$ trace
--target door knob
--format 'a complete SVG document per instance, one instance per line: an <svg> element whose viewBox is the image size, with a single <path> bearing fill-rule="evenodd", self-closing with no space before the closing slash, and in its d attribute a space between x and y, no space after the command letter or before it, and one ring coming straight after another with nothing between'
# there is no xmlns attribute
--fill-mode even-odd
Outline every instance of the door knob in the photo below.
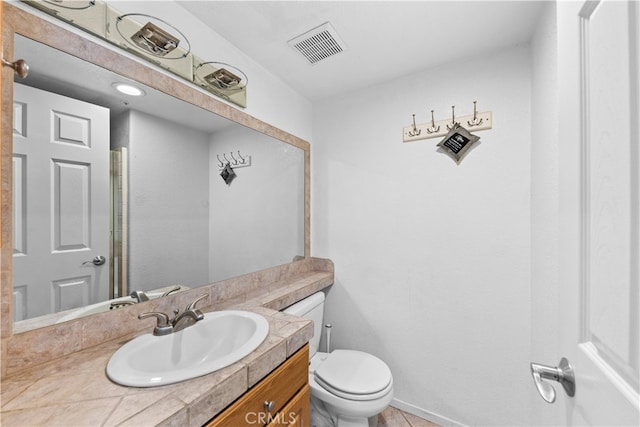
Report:
<svg viewBox="0 0 640 427"><path fill-rule="evenodd" d="M26 78L29 72L29 65L22 59L17 60L14 62L9 61L3 58L1 59L2 65L12 68L17 75L22 78Z"/></svg>
<svg viewBox="0 0 640 427"><path fill-rule="evenodd" d="M531 371L537 390L544 400L549 403L553 403L556 398L556 393L553 386L542 380L551 380L559 382L563 387L568 396L573 397L575 394L575 378L573 369L567 359L563 357L557 367L548 366L535 363L531 363Z"/></svg>
<svg viewBox="0 0 640 427"><path fill-rule="evenodd" d="M99 266L105 264L106 260L107 259L103 256L97 256L92 259L93 260L83 262L82 265L92 264L96 266Z"/></svg>

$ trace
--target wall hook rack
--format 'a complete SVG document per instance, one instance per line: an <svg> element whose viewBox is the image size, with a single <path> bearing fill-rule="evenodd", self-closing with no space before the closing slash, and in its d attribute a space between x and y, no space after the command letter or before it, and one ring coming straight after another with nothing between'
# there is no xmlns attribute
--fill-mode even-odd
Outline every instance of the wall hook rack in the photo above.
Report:
<svg viewBox="0 0 640 427"><path fill-rule="evenodd" d="M437 121L434 120L434 110L431 110L431 122L422 124L415 124L415 113L413 116L413 124L403 128L403 142L411 142L426 139L442 137L448 134L450 130L464 122L467 126L468 130L474 132L484 130L492 129L492 112L477 112L477 101L473 101L473 114L457 117L455 114L455 106L451 106L451 118Z"/></svg>
<svg viewBox="0 0 640 427"><path fill-rule="evenodd" d="M450 130L460 125L460 123L455 121L455 105L452 105L451 110L452 108L452 117L451 122L445 127Z"/></svg>
<svg viewBox="0 0 640 427"><path fill-rule="evenodd" d="M417 129L415 119L415 114L413 114L413 130L409 132L409 135L413 137L413 136L417 136L420 135L421 131L420 129Z"/></svg>
<svg viewBox="0 0 640 427"><path fill-rule="evenodd" d="M473 127L481 125L483 121L483 119L477 116L477 101L473 101L473 106L474 104L473 111L473 118L471 121L467 121L468 125L471 127Z"/></svg>
<svg viewBox="0 0 640 427"><path fill-rule="evenodd" d="M227 158L227 153L217 154L216 155L218 162L218 166L220 170L223 170L226 166L228 164L234 169L251 166L251 155L242 155L238 149L235 155L233 152L229 152L229 156L232 159ZM222 159L219 157L222 156Z"/></svg>
<svg viewBox="0 0 640 427"><path fill-rule="evenodd" d="M431 110L431 127L427 128L426 130L428 134L436 133L440 130L440 126L436 126L434 118L434 110Z"/></svg>

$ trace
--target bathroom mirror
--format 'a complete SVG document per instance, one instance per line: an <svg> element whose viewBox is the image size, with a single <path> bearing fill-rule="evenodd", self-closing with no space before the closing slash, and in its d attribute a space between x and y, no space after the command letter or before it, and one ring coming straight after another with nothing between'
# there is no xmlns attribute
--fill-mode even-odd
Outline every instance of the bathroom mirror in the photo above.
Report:
<svg viewBox="0 0 640 427"><path fill-rule="evenodd" d="M73 202L68 209L60 202L52 201L53 211L62 212L89 211L94 215L91 220L67 216L74 219L66 223L73 237L73 221L84 224L76 235L89 235L92 244L69 246L77 257L71 262L75 268L66 278L45 280L47 289L40 301L32 297L40 292L29 289L27 274L34 266L22 266L25 237L36 219L28 219L29 196L21 179L30 171L28 166L20 163L27 156L20 151L22 135L13 138L14 165L3 164L3 181L9 172L14 178L12 204L3 217L3 270L8 257L13 257L13 276L4 273L2 283L3 296L12 295L14 319L31 319L17 322L14 330L23 331L57 322L61 319L47 311L73 310L126 294L134 290L150 291L178 286L192 288L289 262L300 256L309 256L308 183L309 148L308 143L227 106L199 89L178 81L122 53L88 42L85 38L56 27L54 31L43 32L44 23L36 16L25 14L30 22L16 21L16 34L6 30L6 10L3 19L3 51L30 63L31 73L26 79L15 78L14 101L21 97L25 87L107 108L110 157L114 158L105 178L111 189L106 213L84 205L83 197L66 196ZM47 178L55 180L41 185L59 189L83 188L81 162L68 161L61 166L54 164ZM107 248L92 253L98 232L86 231L87 226L111 218L107 231ZM133 83L144 91L144 96L132 99L116 93L112 85L119 82ZM14 129L22 126L19 120L29 107L27 101L20 101L12 107ZM83 132L80 115L68 114L72 119L65 133ZM237 177L228 184L220 174L228 161ZM44 247L65 239L60 231L53 237L43 236ZM107 268L116 264L115 272L97 277L96 272ZM3 128L3 153L7 153L7 138L12 131ZM12 82L3 75L3 94ZM45 219L65 227L64 219ZM3 115L10 113L3 96ZM9 212L15 221L8 230ZM116 281L110 291L109 275ZM10 320L3 309L3 324ZM12 229L16 230L12 239L6 239ZM112 165L124 165L123 173ZM118 275L124 277L124 284L118 281ZM105 256L104 264L95 261Z"/></svg>

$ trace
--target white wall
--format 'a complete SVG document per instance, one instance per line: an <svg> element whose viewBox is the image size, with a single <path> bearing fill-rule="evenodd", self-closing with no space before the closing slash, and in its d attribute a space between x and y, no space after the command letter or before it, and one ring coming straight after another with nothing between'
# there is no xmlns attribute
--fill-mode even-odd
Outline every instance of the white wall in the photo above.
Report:
<svg viewBox="0 0 640 427"><path fill-rule="evenodd" d="M209 176L208 165L209 143L207 135L172 122L165 122L141 112L130 111L129 123L129 290L149 290L177 284L191 286L209 284Z"/></svg>
<svg viewBox="0 0 640 427"><path fill-rule="evenodd" d="M210 197L211 201L210 220L210 277L212 282L290 262L297 255L304 255L304 152L300 149L245 127L233 126L210 136ZM224 161L224 155L233 162L230 152L236 155L239 150L241 154L251 156L251 166L234 169L237 176L229 186L221 179L218 157Z"/></svg>
<svg viewBox="0 0 640 427"><path fill-rule="evenodd" d="M529 48L525 46L480 58L472 58L413 75L401 80L322 102L315 106L312 179L312 254L333 259L336 267L336 283L329 292L325 319L333 324L333 346L361 349L382 357L393 371L397 400L459 423L474 425L526 425L530 419L531 380L529 370L530 355L531 195L531 63ZM446 155L436 152L437 139L402 144L402 127L408 125L414 112L420 124L429 121L429 109L436 110L436 119L449 117L451 104L459 115L472 113L472 100L477 100L480 111L491 110L495 116L493 130L478 132L482 142L458 166Z"/></svg>

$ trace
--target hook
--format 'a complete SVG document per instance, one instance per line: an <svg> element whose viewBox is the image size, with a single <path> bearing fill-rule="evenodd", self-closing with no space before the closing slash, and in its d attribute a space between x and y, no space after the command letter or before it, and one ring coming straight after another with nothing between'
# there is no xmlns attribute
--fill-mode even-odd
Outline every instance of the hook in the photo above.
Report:
<svg viewBox="0 0 640 427"><path fill-rule="evenodd" d="M435 127L434 114L434 110L431 110L431 127L427 129L427 131L429 134L438 132L440 128L440 126Z"/></svg>
<svg viewBox="0 0 640 427"><path fill-rule="evenodd" d="M238 161L234 156L232 152L230 152L230 156L231 156L233 160L233 164L234 166L238 164Z"/></svg>
<svg viewBox="0 0 640 427"><path fill-rule="evenodd" d="M217 158L220 163L219 167L221 167L221 168L225 166L225 164L220 160L219 155L216 155Z"/></svg>
<svg viewBox="0 0 640 427"><path fill-rule="evenodd" d="M231 163L227 157L226 158L226 153L223 153L223 156L227 163L228 164L230 164Z"/></svg>
<svg viewBox="0 0 640 427"><path fill-rule="evenodd" d="M452 120L451 124L447 124L447 128L450 130L460 125L459 124L459 123L455 121L455 106L452 106Z"/></svg>
<svg viewBox="0 0 640 427"><path fill-rule="evenodd" d="M483 120L482 118L478 118L477 116L477 112L476 105L477 101L473 101L474 107L473 120L471 121L467 121L468 125L471 126L477 126L481 124L482 124Z"/></svg>
<svg viewBox="0 0 640 427"><path fill-rule="evenodd" d="M240 153L239 149L238 151L238 155L241 160L241 164L245 164L246 160Z"/></svg>
<svg viewBox="0 0 640 427"><path fill-rule="evenodd" d="M420 135L421 131L419 128L418 130L415 121L415 114L413 114L413 130L411 131L409 131L409 136L413 137L416 136Z"/></svg>
<svg viewBox="0 0 640 427"><path fill-rule="evenodd" d="M21 59L14 61L16 62L11 62L3 58L2 59L2 64L11 68L12 68L17 75L22 78L26 78L29 72L29 66L25 60Z"/></svg>

